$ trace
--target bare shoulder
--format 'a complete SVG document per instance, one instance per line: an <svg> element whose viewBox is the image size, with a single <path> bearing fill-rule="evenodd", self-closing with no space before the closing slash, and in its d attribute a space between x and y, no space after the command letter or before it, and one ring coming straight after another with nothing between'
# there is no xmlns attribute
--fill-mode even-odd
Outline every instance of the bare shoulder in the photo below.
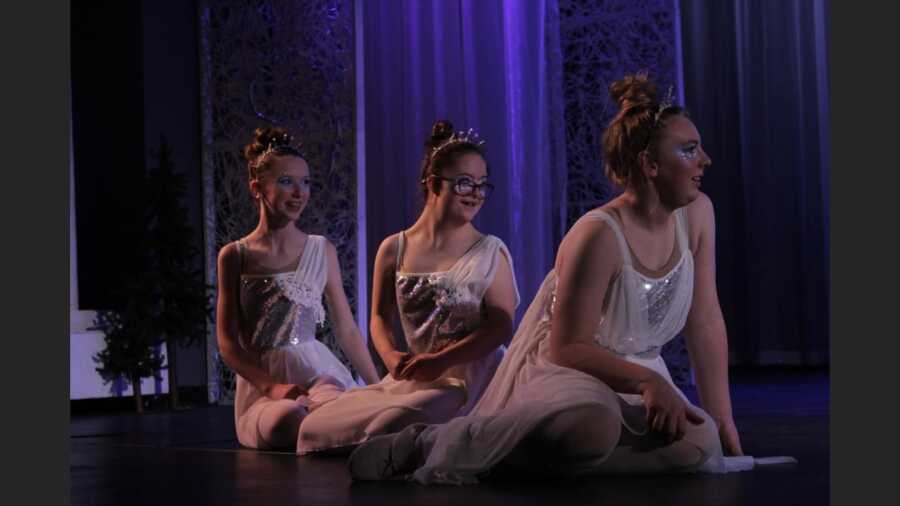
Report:
<svg viewBox="0 0 900 506"><path fill-rule="evenodd" d="M499 259L501 265L505 265L507 270L511 271L512 263L511 253L508 247L502 239L492 234L484 234L481 240L488 244L492 255Z"/></svg>
<svg viewBox="0 0 900 506"><path fill-rule="evenodd" d="M239 257L238 256L238 251L237 246L235 242L230 242L222 247L219 252L218 257L219 262L226 264L236 261Z"/></svg>
<svg viewBox="0 0 900 506"><path fill-rule="evenodd" d="M337 250L334 244L325 236L321 236L324 244L325 255L327 268L329 272L334 272L339 273L341 269Z"/></svg>
<svg viewBox="0 0 900 506"><path fill-rule="evenodd" d="M337 251L335 246L326 236L321 236L324 242L324 246L326 251L326 254L330 257L337 257Z"/></svg>
<svg viewBox="0 0 900 506"><path fill-rule="evenodd" d="M604 219L593 217L583 217L577 221L566 235L563 241L576 241L595 247L599 247L616 246L616 235L612 225Z"/></svg>
<svg viewBox="0 0 900 506"><path fill-rule="evenodd" d="M387 260L392 260L396 258L399 248L399 239L400 233L395 233L385 238L379 246L377 253L377 257Z"/></svg>
<svg viewBox="0 0 900 506"><path fill-rule="evenodd" d="M484 234L481 239L486 243L491 243L496 246L500 251L509 249L505 242L499 237L491 234Z"/></svg>
<svg viewBox="0 0 900 506"><path fill-rule="evenodd" d="M695 255L699 251L700 245L708 239L713 241L715 236L715 227L714 208L711 199L705 194L701 192L699 196L692 202L685 207L685 212L689 237L690 249Z"/></svg>
<svg viewBox="0 0 900 506"><path fill-rule="evenodd" d="M615 230L605 219L581 217L572 227L562 240L559 250L560 257L580 256L585 255L591 258L602 259L611 259L618 261L620 255Z"/></svg>
<svg viewBox="0 0 900 506"><path fill-rule="evenodd" d="M705 193L700 192L699 197L685 207L689 220L693 223L704 223L714 216L714 207L710 198Z"/></svg>
<svg viewBox="0 0 900 506"><path fill-rule="evenodd" d="M240 254L236 242L232 242L223 246L219 252L217 262L217 275L220 280L224 280L235 279L239 277L241 272L241 265ZM224 288L220 283L220 289ZM225 283L226 286L230 283Z"/></svg>

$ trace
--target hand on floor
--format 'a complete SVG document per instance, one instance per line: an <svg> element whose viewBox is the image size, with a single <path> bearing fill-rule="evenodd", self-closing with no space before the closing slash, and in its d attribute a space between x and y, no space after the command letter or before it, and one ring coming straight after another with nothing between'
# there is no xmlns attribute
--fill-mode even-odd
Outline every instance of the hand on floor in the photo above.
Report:
<svg viewBox="0 0 900 506"><path fill-rule="evenodd" d="M744 456L741 445L737 429L733 421L728 421L719 424L719 435L723 450L724 456Z"/></svg>

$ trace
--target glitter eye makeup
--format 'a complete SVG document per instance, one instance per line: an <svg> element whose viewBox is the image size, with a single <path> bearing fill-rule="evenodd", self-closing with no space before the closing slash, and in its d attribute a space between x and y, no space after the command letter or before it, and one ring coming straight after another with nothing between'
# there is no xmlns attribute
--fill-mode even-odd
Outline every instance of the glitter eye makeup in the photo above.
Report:
<svg viewBox="0 0 900 506"><path fill-rule="evenodd" d="M687 161L692 160L696 158L699 152L697 144L691 144L679 147L676 152L677 156L683 160Z"/></svg>
<svg viewBox="0 0 900 506"><path fill-rule="evenodd" d="M289 188L295 184L294 178L287 176L281 176L276 181L278 185L285 188ZM307 177L300 179L297 183L302 191L309 191L311 185L310 178Z"/></svg>

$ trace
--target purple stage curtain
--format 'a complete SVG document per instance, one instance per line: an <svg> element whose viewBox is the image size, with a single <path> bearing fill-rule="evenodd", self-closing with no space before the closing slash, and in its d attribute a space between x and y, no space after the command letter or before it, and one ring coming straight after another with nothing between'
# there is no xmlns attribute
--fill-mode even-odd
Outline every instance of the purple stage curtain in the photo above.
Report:
<svg viewBox="0 0 900 506"><path fill-rule="evenodd" d="M829 258L829 175L828 132L827 3L822 1L750 1L714 2L682 0L684 76L686 102L714 164L702 184L716 206L718 286L723 310L728 323L733 361L742 364L822 365L828 363L830 299Z"/></svg>
<svg viewBox="0 0 900 506"><path fill-rule="evenodd" d="M386 236L412 225L421 210L422 198L418 180L425 139L435 119L451 119L456 130L476 129L484 139L491 181L498 187L474 222L480 231L501 237L511 252L522 299L517 315L518 322L552 265L565 223L565 146L557 8L555 0L518 1L471 0L441 1L404 0L360 2L364 42L366 221L369 279L377 247Z"/></svg>

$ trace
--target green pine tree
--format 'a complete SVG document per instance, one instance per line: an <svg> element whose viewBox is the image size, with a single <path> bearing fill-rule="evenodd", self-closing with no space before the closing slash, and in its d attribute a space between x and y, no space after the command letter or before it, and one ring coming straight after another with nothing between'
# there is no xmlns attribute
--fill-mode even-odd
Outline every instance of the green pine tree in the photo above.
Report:
<svg viewBox="0 0 900 506"><path fill-rule="evenodd" d="M98 311L93 327L104 332L105 348L94 356L94 361L100 366L96 368L106 385L124 376L132 385L135 407L137 413L143 413L144 406L141 388L141 377L153 377L159 380L159 372L165 363L157 351L159 342L152 329L149 314L140 307L142 297L135 297L127 302L122 309ZM131 289L122 291L134 295L140 292L140 287L132 285Z"/></svg>
<svg viewBox="0 0 900 506"><path fill-rule="evenodd" d="M208 322L212 320L212 291L204 280L201 251L196 233L187 223L188 214L183 202L186 192L185 176L174 171L170 148L162 135L159 148L155 153L158 166L145 172L142 186L133 197L141 200L143 212L138 221L141 231L136 257L135 274L121 281L116 292L117 307L98 312L94 327L105 334L105 349L94 357L98 371L106 384L124 376L132 382L137 412L144 412L139 378L151 376L159 379L160 370L165 367L168 375L171 408L179 406L179 386L177 374L177 349L205 340ZM163 342L166 346L166 361L162 359L157 350Z"/></svg>
<svg viewBox="0 0 900 506"><path fill-rule="evenodd" d="M154 217L149 226L148 233L153 276L148 278L159 297L154 309L157 315L155 329L166 344L168 381L170 396L170 407L174 409L180 405L177 366L178 348L205 341L207 333L207 323L212 321L212 291L205 281L199 235L188 223L188 212L184 204L187 188L185 175L174 170L171 151L165 137L161 135L159 148L156 152L157 167L149 173L149 186L153 200Z"/></svg>

